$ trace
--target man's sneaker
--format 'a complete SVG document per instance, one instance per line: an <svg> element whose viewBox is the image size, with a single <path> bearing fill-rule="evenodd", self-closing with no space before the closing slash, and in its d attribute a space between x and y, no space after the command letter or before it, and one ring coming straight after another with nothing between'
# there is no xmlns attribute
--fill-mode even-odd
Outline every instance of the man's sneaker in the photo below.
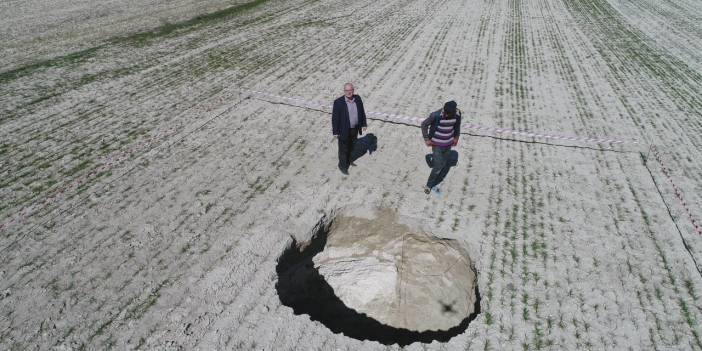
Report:
<svg viewBox="0 0 702 351"><path fill-rule="evenodd" d="M339 171L340 170L342 174L347 175L349 175L348 170L349 169L339 167Z"/></svg>
<svg viewBox="0 0 702 351"><path fill-rule="evenodd" d="M425 194L429 194L431 192L431 188L430 188L426 186L424 186L423 189Z"/></svg>

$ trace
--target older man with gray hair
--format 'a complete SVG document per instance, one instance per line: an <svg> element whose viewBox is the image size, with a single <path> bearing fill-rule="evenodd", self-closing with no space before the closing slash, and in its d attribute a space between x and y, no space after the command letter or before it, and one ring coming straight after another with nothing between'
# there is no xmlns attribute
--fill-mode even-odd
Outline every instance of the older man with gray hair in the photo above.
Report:
<svg viewBox="0 0 702 351"><path fill-rule="evenodd" d="M347 82L344 86L344 95L336 99L333 104L332 115L332 131L334 136L338 138L338 156L339 160L338 167L342 173L348 175L348 171L349 165L353 165L351 157L354 145L358 137L367 127L366 120L366 116L362 100L359 95L354 94L354 85Z"/></svg>

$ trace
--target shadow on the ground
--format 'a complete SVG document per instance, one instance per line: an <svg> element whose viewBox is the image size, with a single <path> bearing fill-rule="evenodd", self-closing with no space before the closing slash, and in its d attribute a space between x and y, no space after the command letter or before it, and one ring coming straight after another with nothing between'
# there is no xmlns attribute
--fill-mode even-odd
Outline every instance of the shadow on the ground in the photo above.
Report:
<svg viewBox="0 0 702 351"><path fill-rule="evenodd" d="M371 154L377 150L377 138L374 134L370 133L360 138L357 139L353 149L351 155L350 161L353 162L362 157L366 154Z"/></svg>
<svg viewBox="0 0 702 351"><path fill-rule="evenodd" d="M464 332L469 324L480 312L480 298L476 284L476 300L474 308L475 312L466 318L458 325L448 330L418 332L386 325L364 314L358 312L346 306L335 294L332 287L327 283L314 267L312 258L325 247L326 243L328 225L320 225L317 233L309 243L298 244L294 239L292 244L279 259L276 269L278 274L278 280L276 287L279 298L284 305L291 307L296 315L308 315L314 321L319 321L335 333L341 333L354 339L376 341L386 345L397 344L404 347L415 342L430 343L434 341L445 342ZM452 310L451 304L442 303L449 314Z"/></svg>

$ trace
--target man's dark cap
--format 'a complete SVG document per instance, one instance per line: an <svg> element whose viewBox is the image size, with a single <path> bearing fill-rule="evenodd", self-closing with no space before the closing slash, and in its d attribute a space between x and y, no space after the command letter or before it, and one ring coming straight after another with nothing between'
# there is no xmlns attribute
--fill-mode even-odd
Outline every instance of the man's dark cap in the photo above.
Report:
<svg viewBox="0 0 702 351"><path fill-rule="evenodd" d="M457 107L457 103L454 101L449 101L444 104L444 112L448 114L454 114L456 111Z"/></svg>

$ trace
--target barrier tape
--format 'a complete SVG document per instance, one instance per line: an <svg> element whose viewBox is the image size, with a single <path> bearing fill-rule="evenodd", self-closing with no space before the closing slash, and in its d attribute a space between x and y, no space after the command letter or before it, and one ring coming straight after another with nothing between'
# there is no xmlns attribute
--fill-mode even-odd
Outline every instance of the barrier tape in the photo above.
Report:
<svg viewBox="0 0 702 351"><path fill-rule="evenodd" d="M539 133L516 130L504 128L499 128L483 126L478 124L469 123L464 126L472 130L489 132L497 134L507 134L537 138L558 140L575 141L602 144L626 144L639 145L638 141L626 141L617 139L584 138L580 137L559 135L547 133ZM664 165L656 147L652 145L652 149L656 158L659 163L664 174L673 187L675 195L684 209L696 233L702 236L702 227L694 217L684 198L681 190L673 181L668 168ZM309 100L302 99L283 96L255 90L242 90L253 94L270 97L302 104L331 110L332 106ZM425 119L417 117L379 112L372 111L365 114L380 117L379 119L399 121L403 123L414 124L420 124Z"/></svg>
<svg viewBox="0 0 702 351"><path fill-rule="evenodd" d="M663 162L659 152L655 145L651 145L651 150L653 153L654 157L660 165L661 170L671 185L674 191L675 196L684 209L695 231L698 235L702 235L702 227L695 218L692 213L688 205L683 196L682 192L672 179L670 169Z"/></svg>
<svg viewBox="0 0 702 351"><path fill-rule="evenodd" d="M628 144L639 145L638 141L626 141L619 139L587 138L572 136L561 135L550 133L540 133L502 128L490 127L472 123L462 125L462 127L476 131L488 132L496 134L507 134L544 139L562 140L566 141L583 142L601 144ZM242 89L241 91L251 93L256 95L265 96L301 104L306 106L315 107L331 110L333 106L315 101L291 97L283 96L266 92L254 90ZM374 111L370 111L365 114L371 116L377 116L377 119L398 121L403 123L419 125L425 118Z"/></svg>
<svg viewBox="0 0 702 351"><path fill-rule="evenodd" d="M0 233L11 225L19 223L26 223L29 217L51 204L56 203L65 192L77 189L94 176L110 170L120 165L161 137L168 138L179 132L179 128L171 127L164 133L155 135L138 142L131 147L117 152L105 158L102 164L91 171L58 188L45 200L39 204L33 204L24 208L7 221L0 224ZM468 123L465 128L476 131L488 132L498 134L508 134L535 138L584 142L602 144L640 144L636 141L627 141L616 139L584 138L580 137L560 135L549 133L540 133L501 128L483 126L478 124ZM304 99L279 95L257 90L245 89L235 89L241 92L288 101L310 107L320 108L331 111L332 105ZM374 116L378 119L416 125L420 125L424 118L376 111L368 111L367 115ZM198 106L194 108L206 112L211 112L218 105L224 104L226 102L221 95L214 103L207 106ZM696 230L700 230L695 221L693 220Z"/></svg>

